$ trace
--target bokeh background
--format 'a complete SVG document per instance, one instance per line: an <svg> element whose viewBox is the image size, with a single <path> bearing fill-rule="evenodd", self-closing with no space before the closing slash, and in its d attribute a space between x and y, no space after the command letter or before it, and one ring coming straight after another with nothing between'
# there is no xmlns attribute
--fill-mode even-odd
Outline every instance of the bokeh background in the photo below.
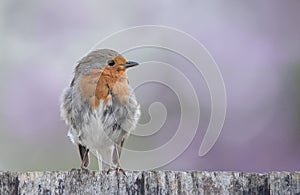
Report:
<svg viewBox="0 0 300 195"><path fill-rule="evenodd" d="M221 135L210 152L202 157L198 157L198 151L210 118L210 98L206 84L202 77L190 68L189 64L175 55L149 48L135 51L136 56L165 61L177 67L187 66L180 69L192 82L199 98L201 117L197 133L192 143L185 152L176 159L159 169L178 170L195 170L265 171L278 170L300 170L300 84L300 0L240 1L222 1L204 2L195 0L174 2L169 0L159 1L73 1L2 0L0 4L0 49L0 87L1 91L0 102L0 170L26 171L31 170L68 170L80 165L77 149L66 136L67 129L59 114L59 98L63 88L70 83L76 62L100 40L114 32L137 25L156 24L174 27L186 32L194 37L205 46L216 61L223 76L227 93L227 115ZM173 136L180 116L180 106L175 94L163 85L151 83L136 89L136 95L142 106L142 114L141 123L146 123L150 120L148 108L152 103L158 101L165 105L168 112L166 123L155 135L146 137L131 137L126 143L126 147L136 150L158 147ZM143 79L132 70L128 76L137 79ZM97 164L93 158L91 168L96 170ZM161 76L172 77L167 71ZM126 163L126 156L122 156L122 161Z"/></svg>

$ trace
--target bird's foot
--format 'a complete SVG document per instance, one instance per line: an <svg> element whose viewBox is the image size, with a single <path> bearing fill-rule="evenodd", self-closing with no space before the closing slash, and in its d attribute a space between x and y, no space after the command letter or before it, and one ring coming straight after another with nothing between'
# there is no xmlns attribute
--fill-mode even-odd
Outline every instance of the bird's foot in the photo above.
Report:
<svg viewBox="0 0 300 195"><path fill-rule="evenodd" d="M82 167L78 168L73 168L69 171L72 172L77 172L81 173L86 172L84 173L89 174L89 169Z"/></svg>
<svg viewBox="0 0 300 195"><path fill-rule="evenodd" d="M89 169L85 166L84 167L84 163L82 163L80 167L81 172L82 171L86 171L85 172L89 173Z"/></svg>
<svg viewBox="0 0 300 195"><path fill-rule="evenodd" d="M119 166L117 167L116 168L117 173L118 172L122 172L123 175L127 177L127 176L124 170Z"/></svg>
<svg viewBox="0 0 300 195"><path fill-rule="evenodd" d="M127 177L127 176L124 170L119 166L115 167L117 168L109 168L107 172L108 175L111 171L116 171L116 173L122 172L123 175Z"/></svg>
<svg viewBox="0 0 300 195"><path fill-rule="evenodd" d="M85 172L89 173L89 169L85 167L81 167L81 171L85 171Z"/></svg>
<svg viewBox="0 0 300 195"><path fill-rule="evenodd" d="M107 170L107 174L109 174L112 170L113 172L114 168L110 168Z"/></svg>

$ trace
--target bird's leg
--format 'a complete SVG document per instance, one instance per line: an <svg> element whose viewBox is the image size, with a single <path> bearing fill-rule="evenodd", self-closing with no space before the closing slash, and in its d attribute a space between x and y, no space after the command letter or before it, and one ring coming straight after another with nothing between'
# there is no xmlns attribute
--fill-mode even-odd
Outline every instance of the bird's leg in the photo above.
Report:
<svg viewBox="0 0 300 195"><path fill-rule="evenodd" d="M126 176L125 172L120 166L120 159L121 151L123 146L124 140L122 140L120 146L117 144L113 145L115 146L113 156L113 161L116 166L115 170L118 172L120 171L121 172Z"/></svg>
<svg viewBox="0 0 300 195"><path fill-rule="evenodd" d="M112 156L114 147L113 146L109 146L111 147L108 147L104 149L103 148L101 152L102 158L102 162L103 170L108 170L109 173L111 166L112 168L113 163L112 160Z"/></svg>
<svg viewBox="0 0 300 195"><path fill-rule="evenodd" d="M81 169L86 169L88 167L89 163L89 157L88 152L89 154L89 149L86 147L80 144L78 144L79 152L80 152L81 162L82 162L81 165Z"/></svg>
<svg viewBox="0 0 300 195"><path fill-rule="evenodd" d="M116 144L114 144L114 148L113 157L112 156L113 160L113 162L116 166L117 164L117 167L120 167L120 161L121 153L124 143L125 139L123 138L120 143L120 145Z"/></svg>
<svg viewBox="0 0 300 195"><path fill-rule="evenodd" d="M98 163L99 171L102 171L103 170L102 163L102 158L101 154L98 153L98 151L96 152L97 154Z"/></svg>
<svg viewBox="0 0 300 195"><path fill-rule="evenodd" d="M116 173L121 172L126 176L126 174L124 170L120 167L120 155L119 150L120 152L119 146L116 144L114 144L114 147L112 153L112 162L115 167L113 169L112 167L108 169L107 174L111 172L112 171L116 171Z"/></svg>
<svg viewBox="0 0 300 195"><path fill-rule="evenodd" d="M114 148L115 146L113 156L113 161L116 166L116 167L120 167L120 149L118 145L116 144L115 143Z"/></svg>
<svg viewBox="0 0 300 195"><path fill-rule="evenodd" d="M87 149L84 154L81 166L81 168L86 168L88 166L89 162L89 156L88 155L89 149Z"/></svg>
<svg viewBox="0 0 300 195"><path fill-rule="evenodd" d="M118 157L116 155L116 144L114 144L110 151L109 157L110 161L110 165L107 171L107 174L112 171L116 170L116 167L115 167L118 161Z"/></svg>

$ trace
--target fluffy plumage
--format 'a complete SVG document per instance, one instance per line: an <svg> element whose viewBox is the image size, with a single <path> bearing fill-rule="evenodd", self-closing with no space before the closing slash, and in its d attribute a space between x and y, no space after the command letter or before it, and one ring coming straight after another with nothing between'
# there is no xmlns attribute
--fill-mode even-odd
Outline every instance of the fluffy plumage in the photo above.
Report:
<svg viewBox="0 0 300 195"><path fill-rule="evenodd" d="M85 57L81 59L75 69L75 74L70 86L64 90L61 102L61 116L66 122L66 124L70 126L68 134L74 144L78 144L83 168L87 167L89 162L88 152L90 151L97 156L100 170L119 166L119 162L121 151L124 141L128 136L131 130L134 129L140 116L140 107L131 88L128 83L126 72L126 63L126 59L115 51L106 49L92 51ZM112 59L115 65L107 65Z"/></svg>

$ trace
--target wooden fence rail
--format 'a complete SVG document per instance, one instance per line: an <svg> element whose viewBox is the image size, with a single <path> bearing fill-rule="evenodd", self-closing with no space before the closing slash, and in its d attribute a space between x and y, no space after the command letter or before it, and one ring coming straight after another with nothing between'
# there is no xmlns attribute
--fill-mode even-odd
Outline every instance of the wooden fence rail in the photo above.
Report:
<svg viewBox="0 0 300 195"><path fill-rule="evenodd" d="M167 171L126 171L126 176L121 172L112 171L108 173L83 170L73 170L69 171L37 172L27 172L23 173L15 172L0 172L0 195L13 194L59 194L151 194L247 194L300 194L300 173L296 172L283 172L259 173L225 172L216 172L194 171L183 172Z"/></svg>

